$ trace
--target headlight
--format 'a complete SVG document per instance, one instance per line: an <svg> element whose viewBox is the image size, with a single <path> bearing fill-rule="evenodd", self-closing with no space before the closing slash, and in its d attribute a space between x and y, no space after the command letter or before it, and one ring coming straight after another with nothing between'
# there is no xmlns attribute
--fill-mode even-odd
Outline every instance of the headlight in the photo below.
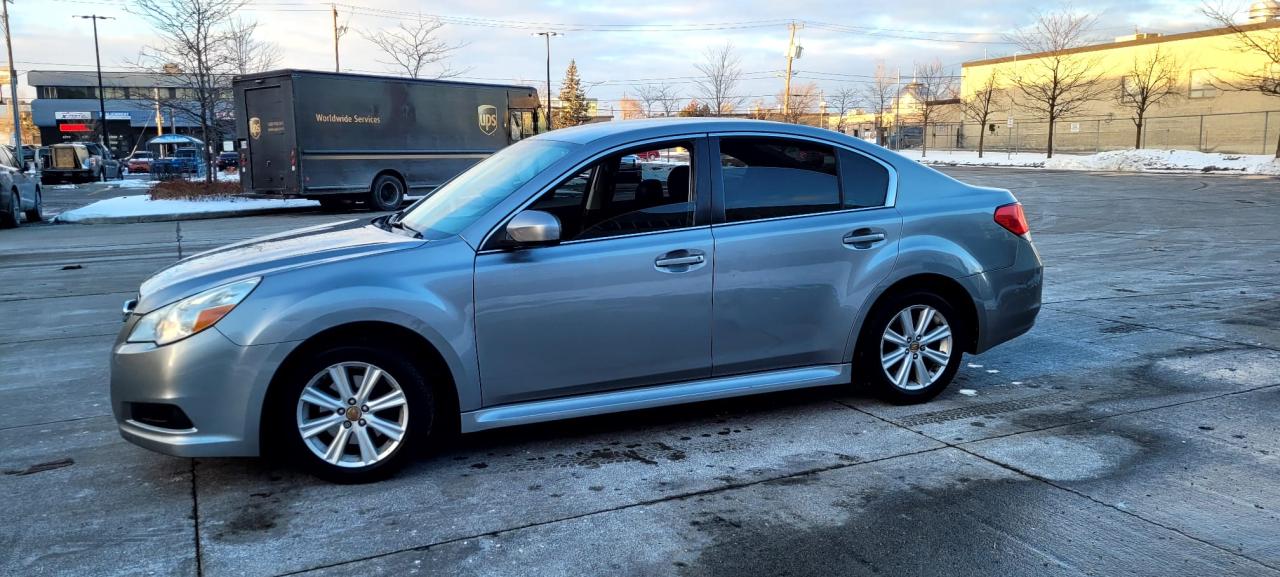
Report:
<svg viewBox="0 0 1280 577"><path fill-rule="evenodd" d="M250 294L260 281L260 276L220 286L181 300L146 314L135 326L127 340L129 342L153 342L157 345L165 345L198 333L212 326L225 316Z"/></svg>

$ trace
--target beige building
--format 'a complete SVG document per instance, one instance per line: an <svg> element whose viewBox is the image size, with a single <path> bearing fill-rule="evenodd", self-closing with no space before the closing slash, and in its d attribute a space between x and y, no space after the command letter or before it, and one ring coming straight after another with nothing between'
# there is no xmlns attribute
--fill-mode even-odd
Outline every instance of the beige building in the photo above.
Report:
<svg viewBox="0 0 1280 577"><path fill-rule="evenodd" d="M1143 147L1251 154L1274 154L1280 134L1280 97L1231 89L1243 75L1264 75L1280 80L1280 67L1260 53L1243 50L1239 36L1228 27L1174 34L1139 33L1065 52L1066 57L1101 72L1101 95L1055 125L1055 151L1085 153L1134 147L1137 134L1125 81L1136 64L1145 64L1157 52L1172 63L1175 74L1175 93L1148 109L1143 129ZM985 131L985 145L988 150L1043 151L1047 143L1048 124L1044 114L1020 105L1028 103L1011 80L1016 77L1031 78L1043 73L1046 52L980 60L962 63L959 98L970 99L995 74L997 91L986 127L965 116L959 103L941 106L927 130L919 124L918 102L910 83L903 86L901 102L881 117L891 137L896 125L904 146L917 146L920 138L928 138L930 149L977 149L979 131ZM1280 45L1280 9L1255 13L1255 20L1241 27L1245 32L1271 45ZM863 136L874 135L874 115L855 112L845 117L845 132ZM831 119L828 126L835 129L838 119Z"/></svg>
<svg viewBox="0 0 1280 577"><path fill-rule="evenodd" d="M1083 47L1066 52L1067 57L1102 73L1103 94L1056 124L1055 149L1064 151L1087 152L1134 147L1136 134L1129 78L1135 68L1147 65L1157 54L1169 62L1174 72L1175 92L1148 110L1143 135L1144 147L1260 154L1273 152L1280 129L1280 97L1232 89L1244 74L1280 76L1280 68L1263 54L1242 50L1241 39L1229 27L1175 34L1143 33L1117 38L1114 42ZM1043 114L1019 105L1023 99L1011 79L1018 77L1033 79L1045 70L1042 53L973 61L962 64L961 98L970 99L996 74L997 94L995 112L986 127L988 146L1011 146L1020 150L1043 150L1049 129ZM978 125L967 122L943 127L937 134L931 127L930 137L945 147L948 137L971 149ZM1247 33L1270 43L1280 36L1280 20L1268 19L1241 27ZM957 122L957 110L948 115Z"/></svg>

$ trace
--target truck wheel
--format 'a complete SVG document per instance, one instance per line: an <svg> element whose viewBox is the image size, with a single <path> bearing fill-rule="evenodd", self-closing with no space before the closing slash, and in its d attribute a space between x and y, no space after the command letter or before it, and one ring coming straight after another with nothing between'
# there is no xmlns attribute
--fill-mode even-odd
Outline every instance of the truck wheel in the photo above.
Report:
<svg viewBox="0 0 1280 577"><path fill-rule="evenodd" d="M370 192L369 205L372 210L383 211L392 211L398 209L404 198L404 186L398 179L390 175L380 175L374 182Z"/></svg>

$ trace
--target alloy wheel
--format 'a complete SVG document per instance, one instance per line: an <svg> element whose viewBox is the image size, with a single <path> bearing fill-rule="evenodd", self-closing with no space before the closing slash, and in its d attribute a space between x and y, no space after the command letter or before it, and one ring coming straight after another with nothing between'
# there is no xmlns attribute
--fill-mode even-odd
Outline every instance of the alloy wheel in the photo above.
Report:
<svg viewBox="0 0 1280 577"><path fill-rule="evenodd" d="M348 468L367 467L389 458L401 444L408 426L409 410L403 389L392 375L372 364L361 362L345 362L332 365L314 376L303 390L297 403L296 416L297 429L307 447L315 456L332 465Z"/></svg>
<svg viewBox="0 0 1280 577"><path fill-rule="evenodd" d="M882 367L887 378L894 386L903 390L912 391L923 389L936 382L946 369L951 358L953 342L951 328L944 316L938 310L926 305L913 305L901 311L890 320L882 335L880 349Z"/></svg>

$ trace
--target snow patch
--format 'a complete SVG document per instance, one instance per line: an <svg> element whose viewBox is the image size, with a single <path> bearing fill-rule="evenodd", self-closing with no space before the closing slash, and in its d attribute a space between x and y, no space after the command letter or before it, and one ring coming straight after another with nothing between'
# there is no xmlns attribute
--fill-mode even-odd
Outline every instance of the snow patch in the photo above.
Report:
<svg viewBox="0 0 1280 577"><path fill-rule="evenodd" d="M958 393L965 396L977 396L977 391L973 389L959 389Z"/></svg>
<svg viewBox="0 0 1280 577"><path fill-rule="evenodd" d="M1209 153L1181 150L1138 149L1110 151L1089 155L1075 155L1059 154L1050 159L1041 153L1009 153L989 151L982 158L978 158L976 151L930 151L927 157L922 158L919 150L905 150L898 153L924 164L933 165L990 166L1096 171L1143 172L1219 172L1268 175L1280 175L1280 161L1270 155L1252 155Z"/></svg>
<svg viewBox="0 0 1280 577"><path fill-rule="evenodd" d="M219 212L242 212L290 208L306 208L319 206L318 201L297 199L256 199L229 197L204 200L151 200L149 195L129 195L97 201L84 207L64 212L55 217L57 222L72 223L95 219L195 214Z"/></svg>

